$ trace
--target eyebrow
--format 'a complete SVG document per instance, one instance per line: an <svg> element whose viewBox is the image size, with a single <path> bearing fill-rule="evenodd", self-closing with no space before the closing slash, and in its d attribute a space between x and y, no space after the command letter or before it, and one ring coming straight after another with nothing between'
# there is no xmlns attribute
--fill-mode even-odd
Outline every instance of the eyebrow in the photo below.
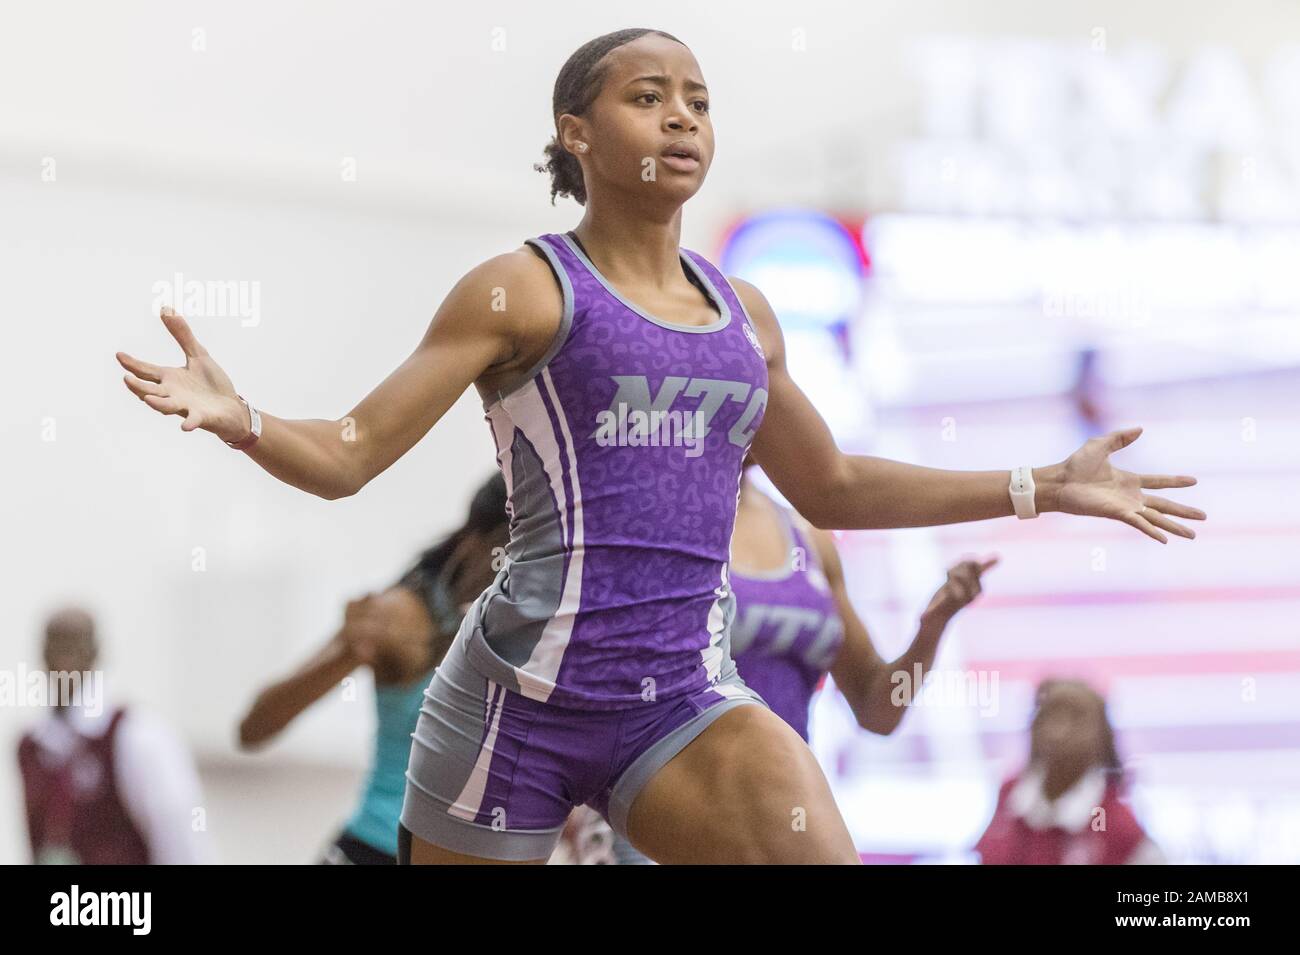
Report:
<svg viewBox="0 0 1300 955"><path fill-rule="evenodd" d="M632 80L626 85L630 85L641 82L648 81L657 83L661 85L668 85L670 81L670 77L663 75L645 75ZM707 86L702 83L688 79L683 84L689 89L707 91Z"/></svg>

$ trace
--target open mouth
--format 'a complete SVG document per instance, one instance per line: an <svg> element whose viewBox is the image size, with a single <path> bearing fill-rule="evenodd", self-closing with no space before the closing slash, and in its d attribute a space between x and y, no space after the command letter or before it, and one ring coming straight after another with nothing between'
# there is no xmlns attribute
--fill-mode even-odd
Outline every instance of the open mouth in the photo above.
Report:
<svg viewBox="0 0 1300 955"><path fill-rule="evenodd" d="M661 152L661 156L670 167L686 171L697 169L700 162L700 154L698 148L692 143L681 141L669 145Z"/></svg>

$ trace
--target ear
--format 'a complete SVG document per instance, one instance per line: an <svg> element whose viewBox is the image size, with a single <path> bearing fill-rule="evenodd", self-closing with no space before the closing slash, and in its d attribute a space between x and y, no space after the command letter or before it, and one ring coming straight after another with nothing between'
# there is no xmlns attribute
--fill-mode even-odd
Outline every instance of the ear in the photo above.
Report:
<svg viewBox="0 0 1300 955"><path fill-rule="evenodd" d="M585 151L589 151L590 143L585 125L581 118L567 112L556 119L556 139L566 151L576 158ZM580 149L578 143L587 144L586 150Z"/></svg>

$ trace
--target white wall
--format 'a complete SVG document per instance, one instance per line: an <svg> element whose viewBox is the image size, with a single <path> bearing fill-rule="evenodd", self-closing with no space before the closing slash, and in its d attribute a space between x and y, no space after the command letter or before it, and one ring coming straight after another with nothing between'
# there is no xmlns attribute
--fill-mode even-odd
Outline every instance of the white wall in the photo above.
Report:
<svg viewBox="0 0 1300 955"><path fill-rule="evenodd" d="M4 449L3 665L36 667L40 623L48 609L65 598L86 601L100 618L110 692L158 708L181 726L200 754L229 750L236 718L256 683L282 671L331 632L346 596L387 584L418 549L460 519L468 495L493 466L491 442L473 393L457 404L432 436L354 498L330 503L280 483L206 433L181 434L178 419L159 417L126 391L113 352L120 349L160 362L179 363L179 351L150 309L154 283L180 271L193 279L260 282L262 320L246 328L235 318L195 319L195 333L253 401L284 417L340 417L415 347L440 297L466 268L544 228L535 221L477 226L236 199L0 179L0 203L23 228L4 243L7 352L0 444ZM289 734L288 748L352 764L361 763L367 722L338 700ZM0 747L8 754L28 711L0 708ZM195 548L202 548L206 570L195 572Z"/></svg>

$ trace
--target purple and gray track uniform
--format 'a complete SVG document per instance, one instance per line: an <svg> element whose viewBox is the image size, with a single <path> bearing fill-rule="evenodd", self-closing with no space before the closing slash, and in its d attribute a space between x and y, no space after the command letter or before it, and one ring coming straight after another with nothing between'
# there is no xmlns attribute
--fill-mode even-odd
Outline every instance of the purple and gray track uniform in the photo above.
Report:
<svg viewBox="0 0 1300 955"><path fill-rule="evenodd" d="M743 460L763 417L768 391L765 358L743 305L724 276L700 254L681 249L682 268L713 302L719 317L708 326L684 327L648 314L615 292L570 234L545 234L527 243L550 264L563 294L563 316L554 342L536 365L484 406L509 494L510 536L504 567L468 611L452 648L431 682L413 740L402 823L418 837L456 852L505 859L548 857L573 805L591 804L623 833L631 801L650 777L726 709L759 700L738 676L727 644L735 605L727 570Z"/></svg>
<svg viewBox="0 0 1300 955"><path fill-rule="evenodd" d="M814 691L831 666L843 642L843 624L813 545L796 525L789 508L780 507L781 518L789 536L788 560L779 570L747 576L732 570L731 579L738 610L731 634L731 648L738 669L746 685L761 695L768 705L807 740L809 708Z"/></svg>

